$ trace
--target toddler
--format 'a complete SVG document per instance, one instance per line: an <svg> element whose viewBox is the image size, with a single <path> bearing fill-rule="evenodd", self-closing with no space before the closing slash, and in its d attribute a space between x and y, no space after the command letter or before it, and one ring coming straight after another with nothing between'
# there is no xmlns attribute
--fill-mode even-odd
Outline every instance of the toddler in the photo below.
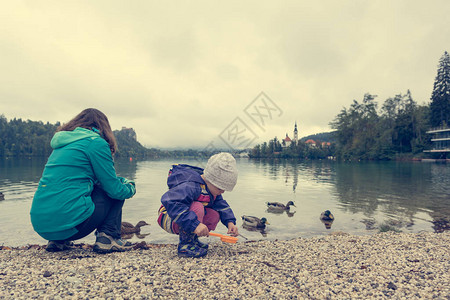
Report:
<svg viewBox="0 0 450 300"><path fill-rule="evenodd" d="M162 205L159 210L158 224L167 232L179 235L178 256L183 257L201 257L207 254L208 245L199 241L198 236L209 236L209 231L215 230L219 220L228 228L228 234L238 236L238 229L236 225L236 219L232 210L222 196L225 191L232 191L237 181L238 173L234 157L228 153L223 152L211 156L204 170L198 167L184 164L172 165L167 182L169 189L161 198Z"/></svg>

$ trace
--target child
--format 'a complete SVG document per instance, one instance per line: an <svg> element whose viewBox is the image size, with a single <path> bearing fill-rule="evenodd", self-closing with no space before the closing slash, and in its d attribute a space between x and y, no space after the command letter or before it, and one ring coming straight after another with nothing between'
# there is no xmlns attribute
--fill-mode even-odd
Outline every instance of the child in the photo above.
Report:
<svg viewBox="0 0 450 300"><path fill-rule="evenodd" d="M207 254L208 245L198 241L198 236L209 236L209 230L215 230L219 220L228 228L228 234L238 236L238 229L236 225L236 219L231 208L222 197L223 191L232 191L237 181L238 172L235 159L231 154L223 152L210 157L204 170L198 167L182 164L174 165L170 171L167 182L169 189L161 198L162 205L160 208L158 222L163 229L170 233L179 234L178 256L183 257L201 257Z"/></svg>
<svg viewBox="0 0 450 300"><path fill-rule="evenodd" d="M30 214L33 227L38 234L45 239L49 240L46 250L52 252L70 249L71 241L82 238L97 229L97 235L93 250L100 253L130 250L132 245L123 241L120 236L122 211L124 200L133 196L136 191L134 182L117 176L114 167L112 156L117 149L116 142L107 117L100 110L89 108L84 110L66 124L60 126L51 141L53 151L49 158L45 167L32 203Z"/></svg>

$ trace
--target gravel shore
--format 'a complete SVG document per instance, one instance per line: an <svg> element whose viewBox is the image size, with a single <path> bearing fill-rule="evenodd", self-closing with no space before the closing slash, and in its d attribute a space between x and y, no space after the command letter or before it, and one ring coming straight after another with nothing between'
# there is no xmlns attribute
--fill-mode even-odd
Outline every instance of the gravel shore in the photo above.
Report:
<svg viewBox="0 0 450 300"><path fill-rule="evenodd" d="M385 298L401 299L422 298L450 299L450 232L441 233L423 233L413 234L389 232L366 236L355 236L340 234L311 238L301 238L285 241L240 242L236 244L226 244L209 237L210 249L206 257L197 259L185 259L176 257L176 245L139 245L138 249L127 252L99 255L84 247L58 253L48 253L41 247L30 247L26 250L2 247L0 251L0 299L59 299L63 298L84 299L106 298L117 299L305 299L352 299Z"/></svg>

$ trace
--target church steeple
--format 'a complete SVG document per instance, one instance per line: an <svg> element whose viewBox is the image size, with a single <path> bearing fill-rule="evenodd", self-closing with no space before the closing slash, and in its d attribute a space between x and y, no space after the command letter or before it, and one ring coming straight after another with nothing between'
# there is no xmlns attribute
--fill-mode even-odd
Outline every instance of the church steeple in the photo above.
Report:
<svg viewBox="0 0 450 300"><path fill-rule="evenodd" d="M298 141L298 136L297 123L295 121L294 133L294 135L293 139L296 144Z"/></svg>

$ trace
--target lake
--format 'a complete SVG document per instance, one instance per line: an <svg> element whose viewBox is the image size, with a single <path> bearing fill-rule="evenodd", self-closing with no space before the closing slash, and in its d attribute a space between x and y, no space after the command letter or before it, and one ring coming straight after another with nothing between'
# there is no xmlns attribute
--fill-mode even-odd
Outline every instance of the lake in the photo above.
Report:
<svg viewBox="0 0 450 300"><path fill-rule="evenodd" d="M224 193L224 197L233 209L236 216L240 233L249 240L273 239L288 239L324 235L338 231L359 235L373 234L382 229L389 228L405 232L442 231L447 224L441 220L450 216L450 164L420 162L367 162L349 163L330 161L260 160L253 160L241 158L238 162L239 176L238 183L233 191ZM15 246L30 244L47 244L32 230L29 215L32 199L47 158L10 158L0 160L0 191L5 195L5 200L0 201L0 245ZM123 221L135 223L143 219L152 225L142 227L142 233L149 234L142 239L133 236L132 242L145 241L149 243L177 243L177 236L168 234L159 227L156 222L161 196L167 189L166 181L169 168L173 163L184 163L204 166L206 162L193 159L165 160L116 160L115 164L118 175L135 180L138 194L125 202L123 213ZM242 227L241 215L251 215L259 217L266 217L270 224L264 232L250 231ZM278 201L285 204L292 199L296 206L287 213L275 214L267 211L266 202ZM329 228L319 219L321 212L329 209L336 218ZM93 244L95 239L92 234L78 242ZM216 232L226 233L226 228L219 223ZM209 241L218 239L210 236Z"/></svg>

